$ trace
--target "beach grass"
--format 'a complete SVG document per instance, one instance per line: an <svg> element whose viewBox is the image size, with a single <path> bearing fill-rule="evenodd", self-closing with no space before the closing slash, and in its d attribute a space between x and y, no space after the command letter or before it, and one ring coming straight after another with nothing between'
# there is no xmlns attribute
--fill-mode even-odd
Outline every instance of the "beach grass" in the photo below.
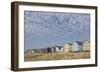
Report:
<svg viewBox="0 0 100 73"><path fill-rule="evenodd" d="M28 54L24 54L24 61L27 61L25 62L30 61L42 61L55 60L65 60L78 59L86 59L90 58L90 51L86 52L88 51L83 51L85 52L63 52L62 54L62 52L48 53L36 53Z"/></svg>

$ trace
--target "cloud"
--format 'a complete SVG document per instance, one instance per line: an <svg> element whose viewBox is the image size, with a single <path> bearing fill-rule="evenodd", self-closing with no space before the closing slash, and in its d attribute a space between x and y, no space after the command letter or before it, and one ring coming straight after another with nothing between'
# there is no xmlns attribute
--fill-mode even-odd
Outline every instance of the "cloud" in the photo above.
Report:
<svg viewBox="0 0 100 73"><path fill-rule="evenodd" d="M83 32L88 33L88 30L90 30L90 15L88 14L76 13L78 14L72 13L64 13L50 12L52 13L48 12L44 12L30 11L25 11L25 17L24 15L25 23L24 21L25 25L25 33L28 34L30 33L31 34L43 36L41 35L50 35L48 34L56 35L60 33L65 34L63 33L67 33L68 36L68 34L70 35L74 33L75 32Z"/></svg>

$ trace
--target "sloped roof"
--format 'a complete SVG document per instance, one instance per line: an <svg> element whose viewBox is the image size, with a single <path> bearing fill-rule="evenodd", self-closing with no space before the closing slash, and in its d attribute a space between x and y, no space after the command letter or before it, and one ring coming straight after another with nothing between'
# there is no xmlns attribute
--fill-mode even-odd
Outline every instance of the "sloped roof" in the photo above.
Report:
<svg viewBox="0 0 100 73"><path fill-rule="evenodd" d="M83 41L85 42L89 42L91 41L85 40Z"/></svg>
<svg viewBox="0 0 100 73"><path fill-rule="evenodd" d="M83 42L79 41L76 41L77 44L81 46L82 46Z"/></svg>
<svg viewBox="0 0 100 73"><path fill-rule="evenodd" d="M70 45L72 45L72 43L67 43Z"/></svg>
<svg viewBox="0 0 100 73"><path fill-rule="evenodd" d="M63 46L55 46L53 47L57 47L61 48Z"/></svg>

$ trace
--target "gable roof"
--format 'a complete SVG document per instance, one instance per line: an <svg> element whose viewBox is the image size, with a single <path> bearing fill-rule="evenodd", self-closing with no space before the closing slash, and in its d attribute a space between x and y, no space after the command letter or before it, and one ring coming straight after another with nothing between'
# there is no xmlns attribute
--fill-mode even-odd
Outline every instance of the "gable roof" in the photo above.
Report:
<svg viewBox="0 0 100 73"><path fill-rule="evenodd" d="M56 47L62 48L62 46L53 46Z"/></svg>
<svg viewBox="0 0 100 73"><path fill-rule="evenodd" d="M70 45L72 45L72 43L67 43Z"/></svg>
<svg viewBox="0 0 100 73"><path fill-rule="evenodd" d="M76 41L77 44L81 46L83 45L83 42L79 41Z"/></svg>

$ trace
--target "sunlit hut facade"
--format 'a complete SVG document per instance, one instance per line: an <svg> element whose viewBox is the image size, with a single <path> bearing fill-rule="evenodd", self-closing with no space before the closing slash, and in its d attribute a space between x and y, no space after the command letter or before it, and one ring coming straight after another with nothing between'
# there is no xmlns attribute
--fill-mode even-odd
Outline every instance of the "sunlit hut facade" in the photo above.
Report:
<svg viewBox="0 0 100 73"><path fill-rule="evenodd" d="M90 41L84 41L83 44L83 51L90 51Z"/></svg>
<svg viewBox="0 0 100 73"><path fill-rule="evenodd" d="M83 42L79 41L75 41L72 46L72 51L82 51L83 49Z"/></svg>
<svg viewBox="0 0 100 73"><path fill-rule="evenodd" d="M51 48L52 50L52 52L63 52L63 47L61 46L55 46Z"/></svg>
<svg viewBox="0 0 100 73"><path fill-rule="evenodd" d="M63 52L63 47L61 46L55 46L51 47L48 47L47 50L48 53L59 52Z"/></svg>
<svg viewBox="0 0 100 73"><path fill-rule="evenodd" d="M72 43L66 43L64 46L64 52L70 52L72 49Z"/></svg>
<svg viewBox="0 0 100 73"><path fill-rule="evenodd" d="M27 54L31 54L34 53L34 49L29 49L31 50L27 50L23 53Z"/></svg>
<svg viewBox="0 0 100 73"><path fill-rule="evenodd" d="M55 51L58 52L63 52L63 47L61 46L55 46Z"/></svg>

